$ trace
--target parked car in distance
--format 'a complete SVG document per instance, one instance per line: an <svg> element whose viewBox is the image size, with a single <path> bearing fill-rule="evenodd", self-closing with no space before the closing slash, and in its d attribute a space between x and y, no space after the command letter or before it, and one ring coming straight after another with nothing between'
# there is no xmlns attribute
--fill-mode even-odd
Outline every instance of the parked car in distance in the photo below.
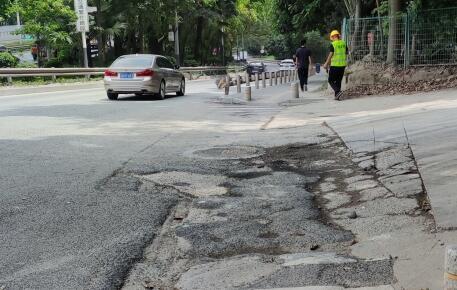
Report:
<svg viewBox="0 0 457 290"><path fill-rule="evenodd" d="M157 96L161 99L165 99L167 93L176 93L177 96L183 96L185 93L185 78L183 74L176 69L180 68L175 66L165 57L160 55L144 54L134 54L121 56L113 62L111 66L104 72L104 83L108 99L112 100L116 100L120 94L150 95L152 94Z"/></svg>
<svg viewBox="0 0 457 290"><path fill-rule="evenodd" d="M8 50L5 46L0 44L0 52L7 52Z"/></svg>
<svg viewBox="0 0 457 290"><path fill-rule="evenodd" d="M295 64L293 60L291 59L285 59L280 62L280 70L291 70L295 69Z"/></svg>
<svg viewBox="0 0 457 290"><path fill-rule="evenodd" d="M265 72L265 64L262 62L251 62L253 63L249 63L247 67L247 71L249 75L255 75L256 73L260 74L264 72Z"/></svg>

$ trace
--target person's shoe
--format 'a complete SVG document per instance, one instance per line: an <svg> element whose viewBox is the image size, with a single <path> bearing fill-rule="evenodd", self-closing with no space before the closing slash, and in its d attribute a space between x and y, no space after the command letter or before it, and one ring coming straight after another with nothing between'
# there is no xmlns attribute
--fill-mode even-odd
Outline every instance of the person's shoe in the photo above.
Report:
<svg viewBox="0 0 457 290"><path fill-rule="evenodd" d="M335 95L335 100L340 101L342 96L343 96L343 92L341 91L339 92Z"/></svg>
<svg viewBox="0 0 457 290"><path fill-rule="evenodd" d="M305 92L306 91L308 91L308 88L306 84L304 87Z"/></svg>
<svg viewBox="0 0 457 290"><path fill-rule="evenodd" d="M300 88L302 92L304 92L304 88L301 86Z"/></svg>

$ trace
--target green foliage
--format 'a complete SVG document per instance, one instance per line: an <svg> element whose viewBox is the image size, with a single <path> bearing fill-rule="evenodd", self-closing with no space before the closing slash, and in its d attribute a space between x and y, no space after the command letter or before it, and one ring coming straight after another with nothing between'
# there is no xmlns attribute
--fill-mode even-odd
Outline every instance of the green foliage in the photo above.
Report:
<svg viewBox="0 0 457 290"><path fill-rule="evenodd" d="M11 68L16 67L18 63L18 59L8 52L0 52L0 67L3 68Z"/></svg>
<svg viewBox="0 0 457 290"><path fill-rule="evenodd" d="M19 62L21 63L17 64L16 68L37 68L37 65L35 63L25 62Z"/></svg>
<svg viewBox="0 0 457 290"><path fill-rule="evenodd" d="M290 58L291 54L290 55L289 50L286 44L286 37L283 35L275 35L275 36L271 38L267 44L266 49L270 54L274 55L277 59L281 59Z"/></svg>
<svg viewBox="0 0 457 290"><path fill-rule="evenodd" d="M344 1L328 0L276 0L275 18L277 31L285 37L285 43L289 57L293 54L301 39L310 31L317 31L323 35L327 35L331 30L340 28L343 20L346 15Z"/></svg>
<svg viewBox="0 0 457 290"><path fill-rule="evenodd" d="M4 21L9 16L7 12L7 10L11 5L12 0L0 0L0 21Z"/></svg>
<svg viewBox="0 0 457 290"><path fill-rule="evenodd" d="M323 36L317 31L312 31L307 33L304 36L307 41L306 47L307 46L311 51L313 56L312 57L314 61L318 63L324 63L329 50L330 43L325 36Z"/></svg>
<svg viewBox="0 0 457 290"><path fill-rule="evenodd" d="M70 36L75 28L73 24L76 20L76 16L71 7L65 4L63 0L42 0L38 1L34 0L17 0L9 9L9 13L19 13L24 23L23 28L16 33L21 34L27 34L32 35L39 41L43 41L52 45L65 44L71 43Z"/></svg>

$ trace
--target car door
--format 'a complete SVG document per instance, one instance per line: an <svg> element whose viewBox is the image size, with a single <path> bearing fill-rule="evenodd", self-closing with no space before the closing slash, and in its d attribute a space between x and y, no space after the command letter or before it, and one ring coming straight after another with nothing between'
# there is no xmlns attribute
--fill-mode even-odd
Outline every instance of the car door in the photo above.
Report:
<svg viewBox="0 0 457 290"><path fill-rule="evenodd" d="M170 82L171 85L173 90L178 90L178 88L180 84L180 74L175 68L173 64L167 59L165 59L167 64L168 69L169 67L170 77L171 81Z"/></svg>
<svg viewBox="0 0 457 290"><path fill-rule="evenodd" d="M159 72L163 80L164 79L165 80L166 88L165 88L167 92L171 90L173 86L172 81L170 69L168 66L167 61L164 57L158 57L156 62L158 67L159 67Z"/></svg>

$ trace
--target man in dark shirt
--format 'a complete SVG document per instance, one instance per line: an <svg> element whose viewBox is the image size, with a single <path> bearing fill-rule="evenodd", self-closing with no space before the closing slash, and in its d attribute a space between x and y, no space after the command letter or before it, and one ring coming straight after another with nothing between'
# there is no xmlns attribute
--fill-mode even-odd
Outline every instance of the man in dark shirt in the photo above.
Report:
<svg viewBox="0 0 457 290"><path fill-rule="evenodd" d="M300 87L302 91L307 91L308 78L308 74L309 68L311 61L311 51L307 48L305 47L306 43L306 40L302 40L301 45L301 47L297 49L295 56L295 62L298 70L298 74L300 81Z"/></svg>

